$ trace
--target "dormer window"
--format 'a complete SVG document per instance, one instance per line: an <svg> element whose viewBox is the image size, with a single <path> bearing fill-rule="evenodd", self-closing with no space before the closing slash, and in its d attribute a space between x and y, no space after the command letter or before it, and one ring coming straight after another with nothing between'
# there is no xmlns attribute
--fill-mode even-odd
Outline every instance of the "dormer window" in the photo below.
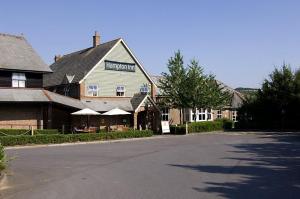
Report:
<svg viewBox="0 0 300 199"><path fill-rule="evenodd" d="M26 85L26 78L25 73L13 73L12 76L12 87L17 87L24 88Z"/></svg>
<svg viewBox="0 0 300 199"><path fill-rule="evenodd" d="M117 86L116 91L116 96L125 96L125 86L119 86L121 85Z"/></svg>
<svg viewBox="0 0 300 199"><path fill-rule="evenodd" d="M148 94L149 90L149 89L147 85L143 85L140 89L140 93L143 94Z"/></svg>

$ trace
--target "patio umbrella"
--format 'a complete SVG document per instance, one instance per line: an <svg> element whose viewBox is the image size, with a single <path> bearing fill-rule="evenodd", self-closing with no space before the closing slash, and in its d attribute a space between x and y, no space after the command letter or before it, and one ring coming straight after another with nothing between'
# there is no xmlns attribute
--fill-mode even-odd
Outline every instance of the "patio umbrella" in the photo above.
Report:
<svg viewBox="0 0 300 199"><path fill-rule="evenodd" d="M103 115L125 115L132 114L128 112L118 108L115 108L102 114Z"/></svg>
<svg viewBox="0 0 300 199"><path fill-rule="evenodd" d="M87 108L71 113L73 115L86 115L87 117L87 127L89 127L89 116L92 115L101 115L101 114L91 109Z"/></svg>
<svg viewBox="0 0 300 199"><path fill-rule="evenodd" d="M102 114L103 115L113 116L120 115L127 115L132 114L128 112L118 108L115 108ZM110 125L109 123L109 127L110 129Z"/></svg>

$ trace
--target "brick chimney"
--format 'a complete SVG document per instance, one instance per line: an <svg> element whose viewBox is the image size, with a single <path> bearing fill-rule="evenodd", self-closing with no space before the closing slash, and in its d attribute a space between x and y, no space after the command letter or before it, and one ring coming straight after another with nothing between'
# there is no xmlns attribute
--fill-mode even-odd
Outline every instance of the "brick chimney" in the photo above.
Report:
<svg viewBox="0 0 300 199"><path fill-rule="evenodd" d="M95 30L95 35L93 37L93 47L97 47L100 43L100 36L98 32L96 31Z"/></svg>
<svg viewBox="0 0 300 199"><path fill-rule="evenodd" d="M60 55L55 55L54 60L56 62L63 56Z"/></svg>

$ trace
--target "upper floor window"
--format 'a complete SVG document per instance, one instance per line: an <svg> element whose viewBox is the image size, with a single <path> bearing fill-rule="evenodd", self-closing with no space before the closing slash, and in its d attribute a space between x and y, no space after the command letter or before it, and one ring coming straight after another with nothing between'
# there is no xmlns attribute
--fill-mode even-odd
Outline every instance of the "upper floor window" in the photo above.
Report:
<svg viewBox="0 0 300 199"><path fill-rule="evenodd" d="M25 73L13 73L12 76L12 87L23 87L23 89L26 85L26 78Z"/></svg>
<svg viewBox="0 0 300 199"><path fill-rule="evenodd" d="M88 91L87 92L88 96L98 96L98 85L89 85L88 87Z"/></svg>
<svg viewBox="0 0 300 199"><path fill-rule="evenodd" d="M149 89L147 85L143 85L140 89L140 93L143 94L148 94L149 90Z"/></svg>
<svg viewBox="0 0 300 199"><path fill-rule="evenodd" d="M116 96L125 96L125 86L119 86L121 85L117 86L116 91Z"/></svg>
<svg viewBox="0 0 300 199"><path fill-rule="evenodd" d="M162 108L161 113L161 117L162 121L169 121L169 108Z"/></svg>

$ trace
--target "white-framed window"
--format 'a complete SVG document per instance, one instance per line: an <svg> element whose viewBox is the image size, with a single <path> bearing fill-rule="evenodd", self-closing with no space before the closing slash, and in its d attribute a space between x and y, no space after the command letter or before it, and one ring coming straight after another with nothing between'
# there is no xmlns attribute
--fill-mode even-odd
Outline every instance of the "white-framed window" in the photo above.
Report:
<svg viewBox="0 0 300 199"><path fill-rule="evenodd" d="M98 85L88 85L88 89L87 94L89 96L98 96Z"/></svg>
<svg viewBox="0 0 300 199"><path fill-rule="evenodd" d="M217 119L221 119L222 117L222 110L217 110Z"/></svg>
<svg viewBox="0 0 300 199"><path fill-rule="evenodd" d="M140 93L143 94L148 94L149 90L148 85L143 85L140 89Z"/></svg>
<svg viewBox="0 0 300 199"><path fill-rule="evenodd" d="M12 87L20 87L24 88L26 85L26 78L25 73L13 73L12 76Z"/></svg>
<svg viewBox="0 0 300 199"><path fill-rule="evenodd" d="M169 121L169 108L162 108L161 111L161 120L164 121Z"/></svg>
<svg viewBox="0 0 300 199"><path fill-rule="evenodd" d="M206 110L207 114L207 120L210 121L212 120L212 110L210 109L208 109Z"/></svg>
<svg viewBox="0 0 300 199"><path fill-rule="evenodd" d="M202 121L206 121L207 120L206 115L206 110L202 108L198 110L198 117L199 119L197 120Z"/></svg>
<svg viewBox="0 0 300 199"><path fill-rule="evenodd" d="M119 85L118 85L116 89L116 96L125 96L125 86Z"/></svg>
<svg viewBox="0 0 300 199"><path fill-rule="evenodd" d="M232 121L237 122L237 111L232 111Z"/></svg>
<svg viewBox="0 0 300 199"><path fill-rule="evenodd" d="M190 114L185 117L190 119L187 119L191 122L194 122L196 118L196 122L203 121L211 121L213 120L212 113L212 109L208 109L200 108L201 109L196 109L196 113L195 115L192 109L190 109L188 114Z"/></svg>

